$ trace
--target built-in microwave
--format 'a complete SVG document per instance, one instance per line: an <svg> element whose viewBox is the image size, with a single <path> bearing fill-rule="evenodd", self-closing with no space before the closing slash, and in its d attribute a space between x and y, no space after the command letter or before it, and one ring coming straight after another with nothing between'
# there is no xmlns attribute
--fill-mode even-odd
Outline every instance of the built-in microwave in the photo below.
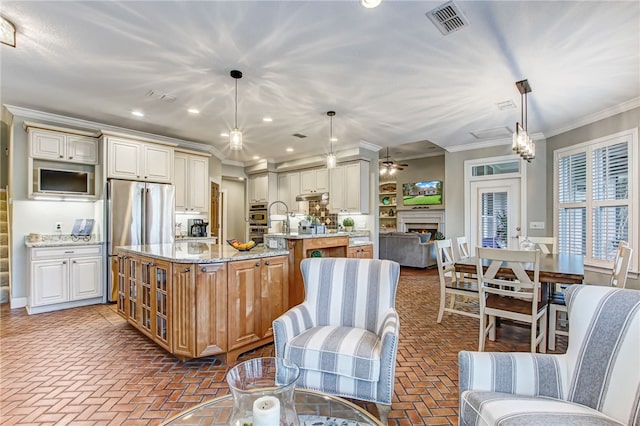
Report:
<svg viewBox="0 0 640 426"><path fill-rule="evenodd" d="M92 177L92 173L85 171L57 169L40 167L37 173L37 193L55 193L76 194L89 195L94 193L91 187Z"/></svg>

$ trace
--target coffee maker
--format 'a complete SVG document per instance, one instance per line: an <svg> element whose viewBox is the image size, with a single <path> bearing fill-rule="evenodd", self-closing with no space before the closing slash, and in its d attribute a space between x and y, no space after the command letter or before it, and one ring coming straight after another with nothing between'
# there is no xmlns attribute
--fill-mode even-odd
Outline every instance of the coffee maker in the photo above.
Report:
<svg viewBox="0 0 640 426"><path fill-rule="evenodd" d="M209 223L204 221L203 219L188 219L188 231L190 237L207 237L207 231L206 229Z"/></svg>

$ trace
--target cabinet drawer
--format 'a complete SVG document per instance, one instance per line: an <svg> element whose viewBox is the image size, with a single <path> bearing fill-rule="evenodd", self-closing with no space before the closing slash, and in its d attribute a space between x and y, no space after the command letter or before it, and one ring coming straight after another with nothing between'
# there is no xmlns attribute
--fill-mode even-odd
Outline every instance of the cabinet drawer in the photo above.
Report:
<svg viewBox="0 0 640 426"><path fill-rule="evenodd" d="M55 247L33 248L31 252L31 260L39 260L68 257L91 256L98 256L102 254L102 246L98 245L92 245L88 246L69 246Z"/></svg>

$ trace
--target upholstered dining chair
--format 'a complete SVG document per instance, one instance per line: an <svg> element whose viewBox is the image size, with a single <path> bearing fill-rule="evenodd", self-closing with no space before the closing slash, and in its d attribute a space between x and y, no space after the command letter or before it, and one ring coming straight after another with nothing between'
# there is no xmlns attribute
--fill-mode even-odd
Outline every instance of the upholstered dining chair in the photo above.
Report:
<svg viewBox="0 0 640 426"><path fill-rule="evenodd" d="M568 331L559 329L559 316L561 312L568 313L563 292L554 292L551 296L549 303L549 321L548 344L550 350L555 350L556 344L557 335L568 336ZM611 272L608 286L615 287L625 288L629 269L632 250L625 241L620 241L618 247Z"/></svg>
<svg viewBox="0 0 640 426"><path fill-rule="evenodd" d="M323 258L308 258L300 262L305 288L304 302L292 308L273 322L276 357L285 358L297 364L300 369L298 387L316 390L334 395L376 403L382 423L386 425L394 391L395 368L399 334L399 318L394 307L400 267L395 261L370 259Z"/></svg>
<svg viewBox="0 0 640 426"><path fill-rule="evenodd" d="M570 335L566 354L502 353L485 353L464 351L459 353L459 422L460 426L496 425L640 425L640 371L638 364L640 357L640 291L590 285L571 285L565 293L569 311Z"/></svg>
<svg viewBox="0 0 640 426"><path fill-rule="evenodd" d="M469 308L466 304L466 300L474 300L478 301L479 296L477 282L470 280L460 280L455 270L455 264L454 251L451 239L435 240L437 265L440 281L440 302L437 323L441 322L445 312L467 316L479 319L479 313L476 307ZM465 302L466 310L460 309L457 305ZM447 303L447 298L450 298L448 306ZM462 300L457 298L462 296Z"/></svg>
<svg viewBox="0 0 640 426"><path fill-rule="evenodd" d="M531 334L531 352L536 352L536 345L541 352L546 352L547 304L541 300L541 291L539 278L540 256L540 249L535 251L498 249L477 247L477 272L480 295L480 324L479 351L483 351L487 334L493 342L496 334L496 317L504 318L530 324ZM525 269L526 264L533 264L533 278L529 277ZM485 272L484 268L484 262L489 263Z"/></svg>

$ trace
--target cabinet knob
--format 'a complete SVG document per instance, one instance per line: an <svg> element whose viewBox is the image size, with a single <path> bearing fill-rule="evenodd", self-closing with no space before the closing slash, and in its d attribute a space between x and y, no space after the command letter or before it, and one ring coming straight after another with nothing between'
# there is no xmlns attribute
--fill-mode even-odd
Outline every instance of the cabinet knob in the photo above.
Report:
<svg viewBox="0 0 640 426"><path fill-rule="evenodd" d="M184 268L184 270L185 274L186 272L190 272L191 268L190 270L190 267L188 267Z"/></svg>
<svg viewBox="0 0 640 426"><path fill-rule="evenodd" d="M257 267L261 266L260 265L260 262L256 262L255 265Z"/></svg>
<svg viewBox="0 0 640 426"><path fill-rule="evenodd" d="M62 264L67 264L67 261L63 261Z"/></svg>
<svg viewBox="0 0 640 426"><path fill-rule="evenodd" d="M59 155L59 158L64 158L63 155Z"/></svg>
<svg viewBox="0 0 640 426"><path fill-rule="evenodd" d="M269 265L269 261L265 261L265 265Z"/></svg>
<svg viewBox="0 0 640 426"><path fill-rule="evenodd" d="M144 176L144 179L147 179L148 177L149 176Z"/></svg>
<svg viewBox="0 0 640 426"><path fill-rule="evenodd" d="M73 159L73 156L70 156L69 159Z"/></svg>
<svg viewBox="0 0 640 426"><path fill-rule="evenodd" d="M75 264L78 262L75 260L73 260L72 263Z"/></svg>

